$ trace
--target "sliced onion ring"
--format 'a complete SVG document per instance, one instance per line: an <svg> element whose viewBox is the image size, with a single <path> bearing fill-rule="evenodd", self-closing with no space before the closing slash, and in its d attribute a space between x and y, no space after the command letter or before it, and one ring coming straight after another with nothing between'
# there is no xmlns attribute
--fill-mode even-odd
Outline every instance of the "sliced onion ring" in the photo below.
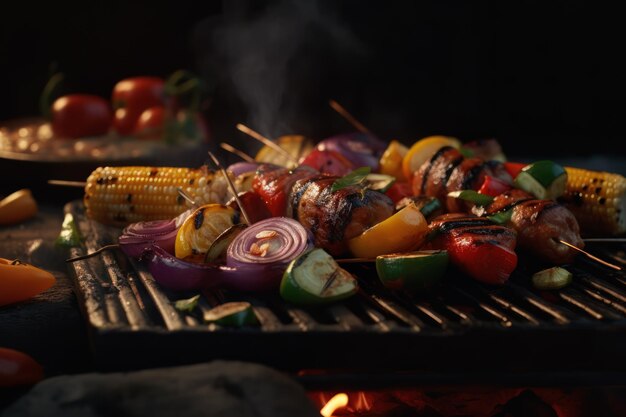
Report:
<svg viewBox="0 0 626 417"><path fill-rule="evenodd" d="M289 263L298 256L312 247L312 235L296 220L284 217L272 217L258 222L248 227L235 238L227 250L227 266L237 269L240 273L229 277L224 283L227 287L235 289L255 290L277 288L280 282L283 273ZM272 249L262 255L251 252L253 244L261 245L268 242ZM268 234L275 234L267 239L256 237Z"/></svg>
<svg viewBox="0 0 626 417"><path fill-rule="evenodd" d="M238 162L228 166L227 170L233 173L236 177L242 174L256 171L259 165L258 163L246 162Z"/></svg>
<svg viewBox="0 0 626 417"><path fill-rule="evenodd" d="M214 264L204 264L188 262L176 257L157 245L152 245L144 250L141 256L141 260L146 262L148 269L153 276L156 282L165 288L176 291L184 291L211 288L221 285L229 271L228 268L218 266Z"/></svg>
<svg viewBox="0 0 626 417"><path fill-rule="evenodd" d="M168 252L174 253L175 239L178 229L182 223L190 214L192 210L188 210L177 217L169 220L161 220L133 223L126 227L123 231L118 240L121 250L129 256L135 258L139 258L144 250L155 244L159 246Z"/></svg>
<svg viewBox="0 0 626 417"><path fill-rule="evenodd" d="M181 291L200 290L218 287L226 287L230 289L242 291L264 291L274 289L277 284L273 274L277 271L275 266L267 265L253 270L245 267L241 269L210 263L196 263L188 262L177 258L155 244L143 251L141 258L147 265L148 269L158 284L167 289L175 291ZM281 268L278 273L283 274ZM258 273L262 270L267 272Z"/></svg>

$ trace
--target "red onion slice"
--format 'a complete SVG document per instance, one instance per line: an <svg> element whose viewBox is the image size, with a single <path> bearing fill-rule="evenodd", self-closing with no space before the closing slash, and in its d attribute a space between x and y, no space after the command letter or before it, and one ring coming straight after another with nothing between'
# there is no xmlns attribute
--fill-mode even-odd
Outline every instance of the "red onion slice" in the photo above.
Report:
<svg viewBox="0 0 626 417"><path fill-rule="evenodd" d="M155 244L159 246L168 252L173 254L175 246L175 239L180 226L193 210L187 210L175 218L168 220L161 220L133 223L127 226L123 231L118 240L121 250L130 257L139 258L144 250Z"/></svg>
<svg viewBox="0 0 626 417"><path fill-rule="evenodd" d="M227 265L236 269L241 273L224 284L230 287L244 288L251 288L259 286L268 289L279 285L283 273L290 261L312 247L312 235L296 220L284 217L273 217L258 222L250 226L235 238L227 250Z"/></svg>
<svg viewBox="0 0 626 417"><path fill-rule="evenodd" d="M259 165L260 164L249 162L238 162L228 166L227 170L233 173L236 177L242 174L256 171Z"/></svg>
<svg viewBox="0 0 626 417"><path fill-rule="evenodd" d="M214 264L204 264L188 262L175 257L162 248L156 245L152 245L144 250L140 260L147 262L148 269L153 276L156 282L165 288L176 291L183 291L203 289L215 287L221 285L228 273L232 271L228 268L218 266Z"/></svg>
<svg viewBox="0 0 626 417"><path fill-rule="evenodd" d="M129 256L137 259L143 252L147 248L154 244L157 244L167 251L174 252L175 238L177 233L176 220L172 219L170 220L161 220L135 223L131 224L124 229L118 240L121 250Z"/></svg>

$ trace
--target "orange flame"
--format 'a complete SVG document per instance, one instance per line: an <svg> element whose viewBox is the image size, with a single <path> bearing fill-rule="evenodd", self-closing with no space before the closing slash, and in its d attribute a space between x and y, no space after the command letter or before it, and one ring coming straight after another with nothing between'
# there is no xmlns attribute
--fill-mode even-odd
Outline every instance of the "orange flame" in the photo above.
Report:
<svg viewBox="0 0 626 417"><path fill-rule="evenodd" d="M320 414L324 417L332 417L334 413L337 409L345 407L348 403L348 395L344 393L340 393L335 395L324 405L320 411Z"/></svg>
<svg viewBox="0 0 626 417"><path fill-rule="evenodd" d="M324 405L320 412L325 417L331 417L337 409L345 408L339 413L343 415L354 413L360 413L368 411L373 408L373 401L364 391L357 391L359 392L342 393L337 394L331 397L331 393L320 392L318 397L319 403Z"/></svg>

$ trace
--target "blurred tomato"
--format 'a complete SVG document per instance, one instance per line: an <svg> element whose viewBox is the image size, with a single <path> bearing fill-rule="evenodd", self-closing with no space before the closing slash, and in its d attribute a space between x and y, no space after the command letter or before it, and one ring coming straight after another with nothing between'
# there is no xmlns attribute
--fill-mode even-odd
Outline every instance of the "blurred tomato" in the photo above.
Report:
<svg viewBox="0 0 626 417"><path fill-rule="evenodd" d="M301 165L306 165L314 168L323 173L340 176L346 175L346 174L355 169L354 165L340 153L332 150L322 150L315 148L301 161Z"/></svg>
<svg viewBox="0 0 626 417"><path fill-rule="evenodd" d="M22 385L31 385L43 379L43 369L40 364L36 362L33 358L26 354L16 350L5 348L0 348L0 387L12 387Z"/></svg>
<svg viewBox="0 0 626 417"><path fill-rule="evenodd" d="M117 132L122 135L128 135L133 133L138 120L144 111L152 107L162 107L164 104L164 80L160 78L143 76L130 78L119 81L114 87L112 95L112 102L115 109L116 109L114 126Z"/></svg>
<svg viewBox="0 0 626 417"><path fill-rule="evenodd" d="M163 131L166 112L164 107L160 106L156 106L147 109L142 112L135 126L134 132L138 137L148 139L156 139L160 138Z"/></svg>
<svg viewBox="0 0 626 417"><path fill-rule="evenodd" d="M107 133L111 125L112 115L108 102L102 98L97 96L84 94L73 94L60 97L52 104L51 120L53 132L56 136L66 138L75 138L100 135Z"/></svg>

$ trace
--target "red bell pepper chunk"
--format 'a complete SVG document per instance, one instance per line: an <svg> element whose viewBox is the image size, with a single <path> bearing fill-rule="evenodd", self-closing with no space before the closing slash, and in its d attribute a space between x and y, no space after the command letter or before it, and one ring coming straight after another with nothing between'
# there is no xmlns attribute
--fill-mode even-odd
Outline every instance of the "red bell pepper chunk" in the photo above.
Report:
<svg viewBox="0 0 626 417"><path fill-rule="evenodd" d="M528 164L524 163L506 162L502 164L504 165L504 167L509 174L510 174L513 179L515 179L522 169L528 165Z"/></svg>
<svg viewBox="0 0 626 417"><path fill-rule="evenodd" d="M506 182L494 177L489 176L485 176L484 182L478 191L479 193L495 197L511 189L513 187Z"/></svg>
<svg viewBox="0 0 626 417"><path fill-rule="evenodd" d="M395 182L385 193L393 202L395 205L399 201L404 198L413 196L412 188L411 183L407 182Z"/></svg>
<svg viewBox="0 0 626 417"><path fill-rule="evenodd" d="M478 281L488 284L497 285L505 283L517 265L517 256L514 251L503 246L497 244L484 241L477 241L471 238L460 238L455 240L454 244L449 245L447 249L451 260L455 265Z"/></svg>

